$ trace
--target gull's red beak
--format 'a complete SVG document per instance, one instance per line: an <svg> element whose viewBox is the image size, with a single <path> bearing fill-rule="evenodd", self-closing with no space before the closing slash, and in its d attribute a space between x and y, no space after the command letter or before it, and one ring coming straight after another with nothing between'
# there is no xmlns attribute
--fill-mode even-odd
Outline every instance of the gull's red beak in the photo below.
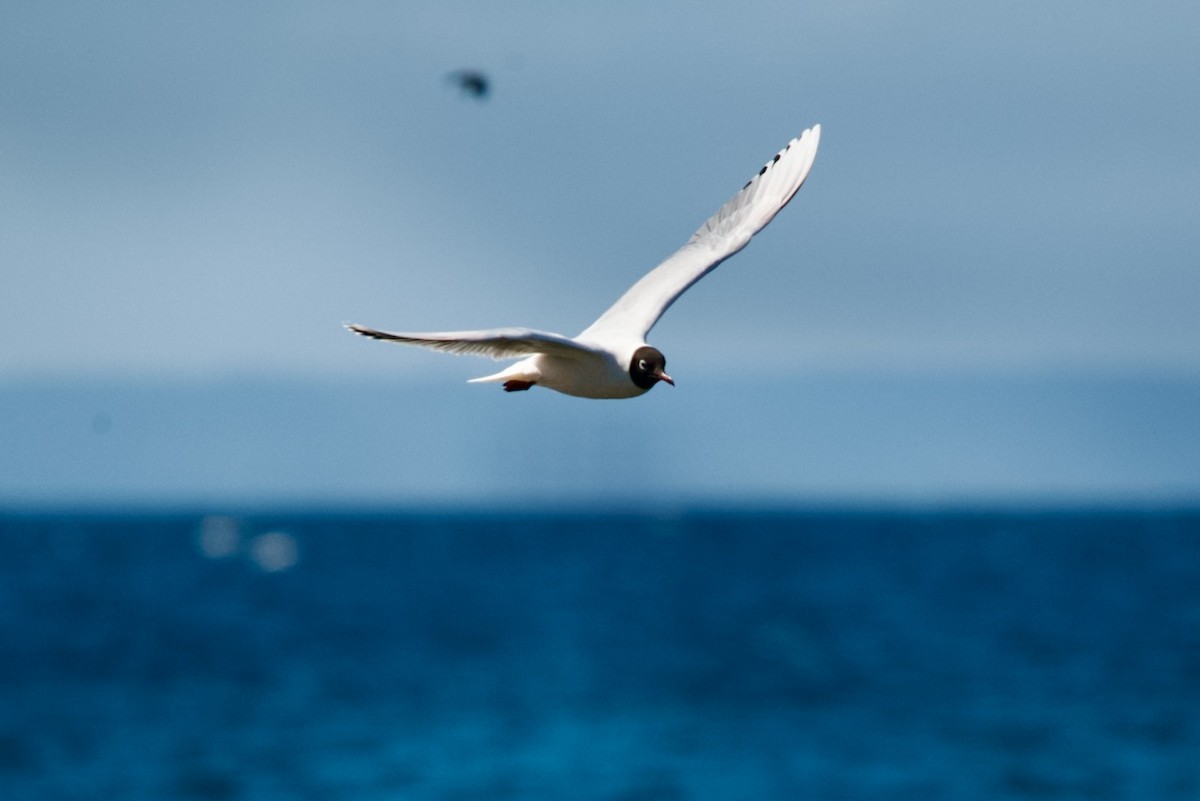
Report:
<svg viewBox="0 0 1200 801"><path fill-rule="evenodd" d="M672 386L675 386L675 382L666 372L660 369L654 373L655 377L662 381L664 381Z"/></svg>

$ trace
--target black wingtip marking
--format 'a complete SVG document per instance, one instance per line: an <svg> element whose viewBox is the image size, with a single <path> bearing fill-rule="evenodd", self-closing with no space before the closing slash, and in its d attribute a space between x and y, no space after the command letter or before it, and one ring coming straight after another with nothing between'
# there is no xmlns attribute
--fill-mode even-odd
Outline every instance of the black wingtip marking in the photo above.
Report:
<svg viewBox="0 0 1200 801"><path fill-rule="evenodd" d="M755 177L748 181L742 188L743 191L749 188L757 178L765 174L769 168L779 161L782 157L791 147L794 142L789 142L787 146L776 154L771 161L764 165L759 171Z"/></svg>
<svg viewBox="0 0 1200 801"><path fill-rule="evenodd" d="M355 324L346 324L344 328L355 334L371 339L389 341L403 341L401 338L389 335L389 334L360 326Z"/></svg>

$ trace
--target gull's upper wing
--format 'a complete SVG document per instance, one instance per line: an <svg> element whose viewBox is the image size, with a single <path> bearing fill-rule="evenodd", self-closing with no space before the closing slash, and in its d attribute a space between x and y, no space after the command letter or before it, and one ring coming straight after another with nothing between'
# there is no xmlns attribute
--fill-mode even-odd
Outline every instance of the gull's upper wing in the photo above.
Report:
<svg viewBox="0 0 1200 801"><path fill-rule="evenodd" d="M759 171L752 179L697 230L684 246L640 279L579 337L584 340L614 336L645 336L663 314L682 293L723 261L741 250L792 198L806 179L815 158L821 127L816 125L792 141Z"/></svg>
<svg viewBox="0 0 1200 801"><path fill-rule="evenodd" d="M479 355L499 359L523 357L541 353L576 356L582 353L593 353L592 349L561 335L524 328L506 328L471 331L416 333L386 332L349 323L346 328L354 333L377 339L419 346L461 355Z"/></svg>

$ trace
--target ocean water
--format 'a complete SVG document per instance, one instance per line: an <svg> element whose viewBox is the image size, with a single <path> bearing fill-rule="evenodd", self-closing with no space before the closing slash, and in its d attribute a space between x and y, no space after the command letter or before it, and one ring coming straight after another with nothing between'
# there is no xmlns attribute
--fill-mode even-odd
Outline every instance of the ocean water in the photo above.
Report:
<svg viewBox="0 0 1200 801"><path fill-rule="evenodd" d="M0 796L9 801L69 799L570 799L613 801L780 799L1200 799L1200 512L710 512L661 517L567 514L40 515L0 513Z"/></svg>

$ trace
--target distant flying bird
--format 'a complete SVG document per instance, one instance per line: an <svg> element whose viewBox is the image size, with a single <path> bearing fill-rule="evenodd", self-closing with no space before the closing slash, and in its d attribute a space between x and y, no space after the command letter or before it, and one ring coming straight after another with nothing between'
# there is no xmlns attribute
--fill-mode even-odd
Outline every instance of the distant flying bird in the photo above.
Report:
<svg viewBox="0 0 1200 801"><path fill-rule="evenodd" d="M699 228L681 248L638 281L588 328L574 338L526 328L513 328L431 333L392 333L351 324L345 327L359 335L454 353L488 356L494 359L526 357L502 371L470 382L502 382L506 392L521 391L537 385L570 395L591 398L628 398L642 395L661 380L674 386L674 381L665 371L666 362L662 352L646 344L645 336L681 294L726 259L741 250L790 201L808 176L818 148L820 125L815 125L780 151L748 183Z"/></svg>
<svg viewBox="0 0 1200 801"><path fill-rule="evenodd" d="M490 92L490 82L487 76L479 70L463 69L452 72L447 76L450 80L459 86L463 93L481 100L486 99Z"/></svg>

